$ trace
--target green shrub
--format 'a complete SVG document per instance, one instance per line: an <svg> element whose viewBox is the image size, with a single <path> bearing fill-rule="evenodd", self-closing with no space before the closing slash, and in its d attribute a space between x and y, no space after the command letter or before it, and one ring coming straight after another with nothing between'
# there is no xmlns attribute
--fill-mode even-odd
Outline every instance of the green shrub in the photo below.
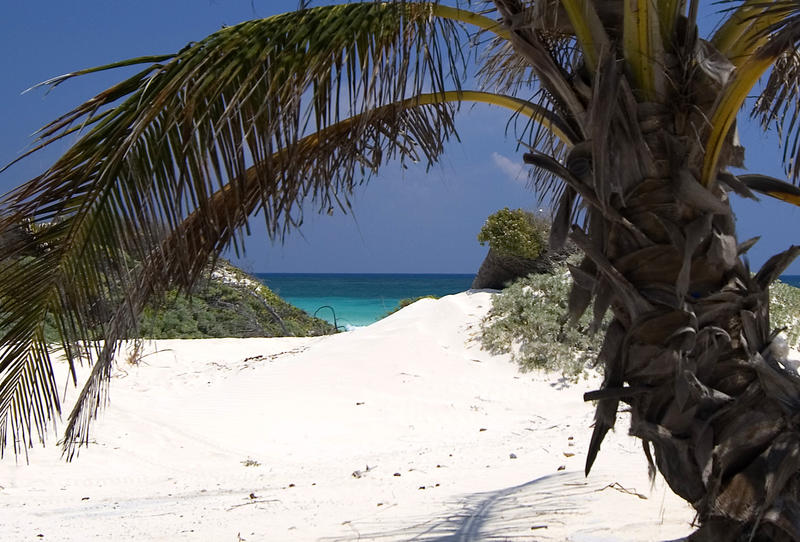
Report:
<svg viewBox="0 0 800 542"><path fill-rule="evenodd" d="M560 372L567 378L574 379L583 373L585 367L593 362L600 348L610 316L606 317L600 330L593 335L589 334L591 315L589 310L573 327L566 323L568 296L572 280L563 267L557 274L547 274L533 275L517 280L492 299L492 307L481 323L483 349L495 354L510 353L512 360L518 363L523 371L538 369Z"/></svg>
<svg viewBox="0 0 800 542"><path fill-rule="evenodd" d="M139 320L138 335L129 338L167 339L175 338L310 336L332 333L337 330L324 320L312 317L300 309L289 304L255 278L220 258L212 269L209 264L207 276L195 285L190 298L174 289L145 306ZM85 323L93 335L102 332L102 324L110 319L122 294L120 286L112 281L104 284L102 294L90 301L92 312ZM46 341L57 344L61 339L58 316L49 311L45 316L43 332ZM32 253L17 257L22 260L34 261L38 257L37 250L47 250L38 246ZM0 299L0 326L4 318L3 305L9 301ZM129 268L135 268L136 262L127 255ZM26 225L21 234L34 229L36 225ZM0 327L0 338L9 330Z"/></svg>
<svg viewBox="0 0 800 542"><path fill-rule="evenodd" d="M786 334L788 346L796 349L800 343L800 310L800 289L794 287L777 280L770 288L770 322L772 328L787 328L784 332Z"/></svg>
<svg viewBox="0 0 800 542"><path fill-rule="evenodd" d="M191 298L174 290L167 293L161 303L146 307L140 320L139 332L142 337L152 339L193 338L304 336L321 335L335 332L334 327L323 320L313 317L286 302L255 278L225 261L219 260L209 278L200 282L193 291Z"/></svg>
<svg viewBox="0 0 800 542"><path fill-rule="evenodd" d="M536 218L533 214L520 209L512 210L505 208L489 216L480 231L477 238L481 245L488 243L492 250L503 256L515 256L528 259L536 259L546 247L546 240L548 225L545 220Z"/></svg>
<svg viewBox="0 0 800 542"><path fill-rule="evenodd" d="M571 281L569 275L562 271L555 275L533 275L515 282L492 298L492 307L481 323L482 347L493 354L510 353L512 360L518 363L523 370L540 369L551 371L559 371L567 377L574 378L581 374L586 366L592 364L599 350L610 318L609 314L597 334L589 335L590 311L581 318L575 327L564 324ZM788 346L794 348L800 347L800 289L778 281L770 287L770 312L772 328L785 328Z"/></svg>

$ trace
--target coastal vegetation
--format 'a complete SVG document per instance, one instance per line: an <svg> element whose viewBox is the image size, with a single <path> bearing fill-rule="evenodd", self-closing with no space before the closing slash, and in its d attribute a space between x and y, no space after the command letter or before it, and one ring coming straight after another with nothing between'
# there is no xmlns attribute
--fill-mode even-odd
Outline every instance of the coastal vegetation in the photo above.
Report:
<svg viewBox="0 0 800 542"><path fill-rule="evenodd" d="M550 231L550 223L543 217L521 209L511 210L506 207L490 215L478 233L478 240L481 245L489 244L489 250L472 283L472 289L502 289L516 279L525 277L531 274L551 273L559 264L563 264L577 249L570 243L557 250L551 250L547 241Z"/></svg>
<svg viewBox="0 0 800 542"><path fill-rule="evenodd" d="M188 293L173 289L164 293L163 297L151 300L144 308L135 327L131 329L127 339L179 339L245 337L311 336L335 333L334 327L326 321L313 317L286 302L258 280L224 260L218 260L213 266L209 265L205 274ZM55 317L49 314L43 329L45 341L49 343L57 343L61 337ZM95 309L93 329L108 315L109 309L98 304ZM0 333L8 331L0 328Z"/></svg>
<svg viewBox="0 0 800 542"><path fill-rule="evenodd" d="M587 368L594 367L611 317L605 315L597 329L593 329L592 318L584 313L575 323L567 320L571 279L567 266L562 265L552 273L533 274L516 280L492 298L492 307L482 321L480 339L482 348L494 354L506 354L525 371L542 370L560 373L568 379L575 379L585 374ZM788 348L800 349L800 289L777 280L770 290L769 308L773 325L779 331Z"/></svg>
<svg viewBox="0 0 800 542"><path fill-rule="evenodd" d="M777 280L770 289L770 302L769 306L771 321L775 329L781 330L789 347L796 349L800 349L800 289Z"/></svg>
<svg viewBox="0 0 800 542"><path fill-rule="evenodd" d="M189 295L176 289L168 291L158 304L150 304L143 310L136 337L149 339L249 337L311 336L335 333L334 326L323 320L312 316L286 302L258 280L224 260L220 260L193 288Z"/></svg>
<svg viewBox="0 0 800 542"><path fill-rule="evenodd" d="M301 336L317 335L335 332L334 328L325 321L311 316L287 303L262 283L224 259L220 258L207 264L199 280L186 292L174 287L151 299L142 310L136 326L132 327L126 338L143 338L150 339ZM3 264L8 265L18 259L17 265L33 265L38 258L46 258L51 248L46 243L35 243L37 231L43 231L51 225L20 223L0 234L0 254L6 255ZM118 284L108 280L103 290L103 295L88 302L92 308L87 325L98 333L103 322L112 315L114 306L121 302L122 291ZM57 343L62 337L54 314L47 314L43 328L45 342ZM122 255L129 266L138 265L127 253ZM3 308L0 304L0 322L5 321ZM0 327L0 334L7 333L8 329Z"/></svg>
<svg viewBox="0 0 800 542"><path fill-rule="evenodd" d="M583 374L588 366L593 365L602 344L602 337L611 317L605 316L597 330L592 329L592 320L587 313L573 323L568 321L568 299L571 282L567 268L563 266L553 274L533 274L517 280L492 298L492 306L481 324L481 343L483 349L496 354L507 353L524 370L543 370L557 372L570 379L574 379Z"/></svg>
<svg viewBox="0 0 800 542"><path fill-rule="evenodd" d="M506 207L489 216L476 237L481 245L488 244L491 250L502 256L512 256L527 259L535 259L541 254L546 244L546 236L549 231L549 224L542 218L538 218L531 213L522 209L511 210Z"/></svg>
<svg viewBox="0 0 800 542"><path fill-rule="evenodd" d="M721 23L702 39L697 23L700 3L668 0L559 1L495 0L488 2L359 2L311 8L226 27L171 54L137 58L56 77L44 83L52 87L88 73L138 65L135 73L44 127L34 150L67 139L76 141L54 165L0 201L0 233L18 223L44 224L30 243L51 247L43 257L6 259L0 265L0 302L4 310L0 382L0 445L27 443L43 436L60 409L43 328L52 316L72 364L79 362L69 346L75 338L92 336L98 345L91 374L67 422L63 441L68 457L89 440L89 426L105 396L117 345L135 325L148 301L175 287L185 292L198 282L209 259L240 239L249 217L259 212L274 237L301 223L298 207L309 195L319 210L346 209L357 185L386 164L409 161L436 162L454 133L459 102L482 102L504 107L525 126L516 136L524 144L534 186L555 211L549 242L556 251L570 238L586 257L570 269L569 317L577 322L590 307L594 328L610 317L598 358L605 374L602 389L585 394L598 405L585 469L588 474L622 403L631 413L631 434L641 439L646 460L697 513L696 541L800 541L800 381L774 352L768 288L800 252L795 246L770 259L753 275L743 257L755 241L738 240L730 204L731 193L753 198L753 190L796 203L799 191L780 179L737 173L745 153L736 136L736 116L755 92L753 115L765 129L777 128L786 145L785 159L792 179L797 180L798 139L800 4L748 0L725 7ZM93 329L95 303L109 299L108 280L122 290L110 319ZM472 46L480 50L476 77L463 77Z"/></svg>

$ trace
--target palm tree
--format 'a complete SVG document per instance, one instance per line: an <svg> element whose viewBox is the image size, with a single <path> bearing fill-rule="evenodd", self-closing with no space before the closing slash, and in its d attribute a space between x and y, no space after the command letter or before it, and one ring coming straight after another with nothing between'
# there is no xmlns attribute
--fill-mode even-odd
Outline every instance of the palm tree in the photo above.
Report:
<svg viewBox="0 0 800 542"><path fill-rule="evenodd" d="M736 141L736 117L757 82L767 81L753 111L765 128L779 127L787 142L786 162L793 165L800 149L797 142L800 19L798 3L747 0L727 10L724 22L706 40L698 37L696 1L495 0L454 7L432 2L367 2L311 8L225 28L171 55L145 57L64 75L43 83L52 87L85 73L137 65L141 70L42 128L37 149L81 131L81 137L50 169L6 195L0 203L0 236L28 223L27 243L11 243L0 261L0 447L10 444L18 452L43 437L59 406L44 329L46 318L56 322L71 367L92 348L93 371L68 419L63 445L69 458L87 440L90 421L106 398L110 367L120 338L128 336L144 303L175 284L188 290L211 258L238 241L250 215L262 211L271 234L278 236L300 223L300 202L312 197L321 211L347 204L355 186L392 159L435 162L454 131L453 118L462 102L489 102L529 120L523 134L535 183L554 205L551 244L558 247L569 237L586 253L582 263L572 268L571 317L576 318L591 307L597 323L609 309L613 315L599 359L606 370L603 388L586 396L598 405L586 468L587 475L622 401L631 409L631 433L641 438L647 460L697 512L696 540L800 540L800 377L786 370L771 348L767 287L800 251L796 246L772 258L753 276L742 256L754 241L737 241L728 193L754 197L750 188L794 202L798 192L782 181L757 175L737 176L728 170L741 164L743 150ZM113 297L120 308L98 329L91 307ZM475 79L463 77L471 48L484 50ZM40 257L22 257L27 245L36 246ZM478 90L464 89L473 79Z"/></svg>

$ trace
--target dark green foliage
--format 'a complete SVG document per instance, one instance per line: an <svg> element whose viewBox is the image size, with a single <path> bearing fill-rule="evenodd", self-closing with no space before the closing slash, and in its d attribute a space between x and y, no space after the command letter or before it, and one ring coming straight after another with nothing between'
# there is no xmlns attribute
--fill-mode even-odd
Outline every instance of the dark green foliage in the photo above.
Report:
<svg viewBox="0 0 800 542"><path fill-rule="evenodd" d="M608 321L604 321L602 328L595 334L589 334L590 314L586 314L573 326L566 324L567 304L571 280L563 266L557 274L540 274L517 280L499 294L493 297L491 309L481 324L483 349L495 354L510 353L512 360L518 363L523 370L541 369L560 372L568 378L577 378L597 356Z"/></svg>
<svg viewBox="0 0 800 542"><path fill-rule="evenodd" d="M169 291L159 303L152 303L146 306L141 316L138 331L138 338L152 339L248 337L309 336L333 333L336 329L325 321L311 316L300 309L289 304L256 279L224 261L220 260L213 271L197 284L189 297L175 289ZM49 343L55 343L60 339L56 318L48 313L44 328L45 339Z"/></svg>
<svg viewBox="0 0 800 542"><path fill-rule="evenodd" d="M190 298L174 290L168 293L159 307L148 306L142 316L139 332L142 337L156 339L181 338L308 336L335 332L333 326L287 303L256 279L226 262L220 261L211 276L196 286Z"/></svg>
<svg viewBox="0 0 800 542"><path fill-rule="evenodd" d="M538 257L546 246L546 239L548 224L543 220L538 219L531 213L521 209L511 210L506 207L489 216L480 231L477 238L481 245L488 243L490 248L502 256L513 256L528 259L534 259Z"/></svg>

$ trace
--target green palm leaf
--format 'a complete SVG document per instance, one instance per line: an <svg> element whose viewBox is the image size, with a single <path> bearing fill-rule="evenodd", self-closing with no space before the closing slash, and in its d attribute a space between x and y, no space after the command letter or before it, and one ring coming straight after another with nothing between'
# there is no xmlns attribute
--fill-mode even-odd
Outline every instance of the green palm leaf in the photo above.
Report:
<svg viewBox="0 0 800 542"><path fill-rule="evenodd" d="M459 73L463 67L462 32L451 19L465 20L485 30L504 33L492 19L434 4L368 4L317 8L246 23L220 31L174 55L142 58L68 74L43 83L55 86L77 75L153 61L137 74L103 92L42 129L40 148L80 130L86 133L51 169L6 196L0 204L0 233L23 223L39 225L30 232L32 241L9 252L0 267L0 329L7 348L0 359L0 446L11 433L15 443L44 437L44 428L59 409L43 322L54 320L72 370L80 357L91 357L95 366L68 420L64 444L69 458L88 440L89 423L105 400L111 364L120 340L130 336L142 307L151 298L176 285L188 290L212 258L241 235L253 213L261 212L273 237L302 222L301 202L310 198L324 211L336 205L347 211L352 190L390 159L435 162L453 131L454 104L465 100L492 103L526 116L569 147L577 138L572 128L543 106L502 95L460 90ZM21 258L31 245L42 248L42 258Z"/></svg>
<svg viewBox="0 0 800 542"><path fill-rule="evenodd" d="M222 30L172 56L161 56L134 76L105 91L44 128L39 136L44 146L82 128L84 135L48 171L5 196L0 205L0 233L20 223L42 224L33 241L45 251L42 259L21 259L22 249L6 254L0 269L0 326L4 347L0 362L0 447L11 437L16 444L44 438L43 429L59 409L48 350L44 346L44 321L54 316L72 367L84 352L69 345L89 338L97 364L81 404L89 418L103 401L110 359L118 340L128 335L141 299L127 298L124 311L111 318L98 310L141 286L130 261L149 258L166 237L180 230L188 216L202 216L211 230L226 232L216 249L235 236L254 203L246 198L245 180L251 178L260 188L257 207L262 211L270 232L277 235L301 220L299 202L310 196L323 208L336 204L346 207L348 194L379 165L389 159L435 161L446 138L453 134L452 105L435 103L411 113L388 109L371 116L376 107L402 101L425 90L435 94L460 87L462 33L453 21L431 16L434 4L370 3L316 8L244 23ZM190 285L202 268L198 256L186 251L190 244L182 239L159 271L181 285ZM309 153L303 138L355 115L359 120L348 125L348 143L332 154ZM230 194L225 213L215 214L209 199L224 186ZM77 436L85 441L86 416ZM51 80L56 85L76 74Z"/></svg>
<svg viewBox="0 0 800 542"><path fill-rule="evenodd" d="M348 160L374 153L378 156L369 166L376 169L385 161L391 159L394 146L405 142L407 149L422 148L428 160L434 160L442 150L441 143L448 135L449 127L437 121L436 106L451 101L474 101L500 105L534 120L570 145L569 130L546 109L514 98L481 92L452 91L444 93L429 93L378 108L328 127L298 141L291 153L282 150L269 157L270 167L277 172L292 167L302 169L303 183L261 183L258 173L265 165L260 162L247 169L244 177L224 186L193 212L149 253L140 266L132 271L135 276L127 296L111 319L106 332L109 336L123 336L135 323L135 318L150 297L161 294L166 285L178 283L188 289L206 267L207 262L227 246L253 213L259 211L271 216L280 211L270 205L301 201L307 192L330 187L319 185L318 169L329 167L329 162L347 164ZM69 417L65 434L66 450L70 458L76 452L75 445L86 442L90 423L98 404L97 400L105 391L104 385L110 372L114 346L108 346L99 352L92 374ZM394 139L385 134L403 133L402 138Z"/></svg>
<svg viewBox="0 0 800 542"><path fill-rule="evenodd" d="M772 70L762 98L757 101L753 113L755 117L760 115L765 128L774 121L776 112L782 110L782 119L777 122L781 126L789 115L788 133L794 133L796 114L787 114L797 107L797 93L781 90L787 83L791 86L795 62L791 58L800 40L800 19L798 15L798 5L794 2L744 2L733 14L715 35L714 40L729 57L736 68L718 97L709 123L710 128L702 176L704 185L709 186L716 175L719 156L738 113L751 91L768 71ZM792 156L788 153L783 157L791 162ZM793 149L797 150L796 137Z"/></svg>

